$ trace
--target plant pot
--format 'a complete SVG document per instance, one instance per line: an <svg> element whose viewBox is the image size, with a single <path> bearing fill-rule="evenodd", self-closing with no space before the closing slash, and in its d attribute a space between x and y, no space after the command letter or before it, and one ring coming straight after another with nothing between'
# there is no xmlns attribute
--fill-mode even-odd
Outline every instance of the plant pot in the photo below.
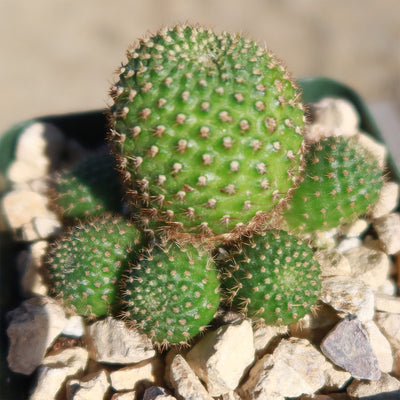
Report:
<svg viewBox="0 0 400 400"><path fill-rule="evenodd" d="M13 241L11 234L7 230L4 220L0 214L0 256L1 276L0 280L1 320L1 363L0 367L1 383L0 391L3 399L26 399L31 385L32 378L13 373L8 369L6 358L7 354L6 313L18 306L22 299L19 295L19 288L17 272L15 267L17 252L24 248L25 243ZM0 136L0 196L10 187L6 179L6 170L13 158L16 142L18 137L25 127L35 121L51 123L61 130L67 137L74 139L84 146L89 148L101 145L104 140L106 129L106 119L103 111L97 110L82 113L40 117L14 125ZM317 78L312 77L299 80L302 89L305 103L315 102L325 97L336 97L346 99L354 105L360 115L360 128L383 143L382 137L367 107L359 95L347 86L339 82L326 78ZM400 175L389 153L388 158L389 172L393 180L400 181Z"/></svg>

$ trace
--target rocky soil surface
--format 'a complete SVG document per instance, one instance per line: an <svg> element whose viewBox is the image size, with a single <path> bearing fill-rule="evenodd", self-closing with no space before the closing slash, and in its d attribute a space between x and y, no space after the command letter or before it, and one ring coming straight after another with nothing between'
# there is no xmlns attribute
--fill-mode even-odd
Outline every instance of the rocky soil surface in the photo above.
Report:
<svg viewBox="0 0 400 400"><path fill-rule="evenodd" d="M198 338L190 348L174 348L161 352L155 350L147 337L132 329L128 329L122 321L110 317L96 322L86 322L81 317L67 315L55 299L48 296L48 288L42 273L44 256L49 243L63 228L58 218L47 206L47 182L49 173L66 165L60 165L60 153L69 154L69 164L85 156L86 151L51 125L35 122L23 132L17 144L15 159L7 172L13 188L2 197L2 212L16 239L29 244L18 256L17 268L21 277L21 290L26 300L8 315L9 324L7 332L9 339L8 365L12 371L27 375L37 372L37 381L31 392L30 400L69 399L102 400L171 400L175 399L196 400L217 398L222 400L347 399L400 399L400 299L396 280L400 270L400 240L399 183L387 180L380 194L380 199L367 218L360 219L347 226L308 237L317 248L322 270L323 287L317 312L290 326L252 326L251 322L233 313L222 315L213 328ZM328 135L353 136L373 153L383 167L386 157L386 148L358 129L359 119L352 105L341 99L325 99L312 106L313 122L306 137L309 142Z"/></svg>

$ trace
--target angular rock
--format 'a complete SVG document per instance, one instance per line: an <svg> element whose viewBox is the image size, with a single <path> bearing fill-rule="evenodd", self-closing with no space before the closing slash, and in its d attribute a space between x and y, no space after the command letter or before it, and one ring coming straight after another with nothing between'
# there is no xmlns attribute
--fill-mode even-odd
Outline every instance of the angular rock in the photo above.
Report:
<svg viewBox="0 0 400 400"><path fill-rule="evenodd" d="M41 272L42 264L43 264L42 260L46 253L48 245L47 241L42 240L31 244L28 249L19 253L17 260L17 265L21 279L22 293L24 297L31 297L35 295L46 296L48 292L48 287L45 282L43 274Z"/></svg>
<svg viewBox="0 0 400 400"><path fill-rule="evenodd" d="M391 343L392 347L400 350L400 314L389 313L387 312L376 312L375 319L376 323L382 332L389 341Z"/></svg>
<svg viewBox="0 0 400 400"><path fill-rule="evenodd" d="M255 351L253 337L253 332L250 320L243 320L236 324L225 325L217 329L206 334L188 353L186 359L192 369L206 384L208 392L211 396L215 397L236 389L247 367L254 361Z"/></svg>
<svg viewBox="0 0 400 400"><path fill-rule="evenodd" d="M325 378L325 384L323 388L323 392L332 392L339 391L343 390L348 383L352 377L350 373L334 365L330 362L327 362L324 370Z"/></svg>
<svg viewBox="0 0 400 400"><path fill-rule="evenodd" d="M351 238L346 238L341 240L336 247L337 250L342 253L351 249L356 248L362 245L362 242L360 238L356 237L349 237Z"/></svg>
<svg viewBox="0 0 400 400"><path fill-rule="evenodd" d="M399 203L399 184L393 181L389 181L384 183L380 191L378 202L375 204L369 213L370 217L375 219L381 217L394 211Z"/></svg>
<svg viewBox="0 0 400 400"><path fill-rule="evenodd" d="M180 399L189 400L214 400L207 391L184 358L178 353L173 359L170 368L170 373L169 380L175 391L175 393Z"/></svg>
<svg viewBox="0 0 400 400"><path fill-rule="evenodd" d="M62 224L57 219L55 214L50 214L46 217L36 217L32 219L32 221L22 226L20 236L22 240L27 241L35 241L49 238L56 235L60 232L62 228Z"/></svg>
<svg viewBox="0 0 400 400"><path fill-rule="evenodd" d="M26 190L15 190L6 193L2 199L2 208L5 219L10 228L15 229L21 228L26 224L31 223L34 218L38 217L53 218L54 214L47 209L47 199L45 196L35 192Z"/></svg>
<svg viewBox="0 0 400 400"><path fill-rule="evenodd" d="M128 328L122 321L109 317L105 319L94 323L87 328L87 343L91 358L99 362L105 363L126 364L134 364L154 357L155 353L150 339L145 335L140 333L136 330Z"/></svg>
<svg viewBox="0 0 400 400"><path fill-rule="evenodd" d="M315 349L306 339L290 338L288 339L283 339L272 354L268 354L256 362L250 371L249 378L237 391L242 398L251 400L272 399L276 399L288 397L297 397L303 394L312 394L325 385L325 377L324 372L326 361L322 354Z"/></svg>
<svg viewBox="0 0 400 400"><path fill-rule="evenodd" d="M386 164L387 150L386 146L379 142L369 135L364 133L360 131L354 138L358 144L359 144L363 147L375 158L377 162L379 167L383 170Z"/></svg>
<svg viewBox="0 0 400 400"><path fill-rule="evenodd" d="M134 365L127 366L117 370L110 372L110 380L112 388L116 391L126 391L135 390L138 395L142 394L148 386L158 385L162 383L163 373L163 364L159 357L153 359L144 361Z"/></svg>
<svg viewBox="0 0 400 400"><path fill-rule="evenodd" d="M376 289L384 283L384 281L388 278L392 263L388 255L381 251L364 246L360 246L349 250L343 253L348 260L351 268L351 274L353 277L361 280L373 289Z"/></svg>
<svg viewBox="0 0 400 400"><path fill-rule="evenodd" d="M85 333L85 327L83 318L81 316L75 315L77 316L72 316L68 318L67 324L64 328L62 332L62 334L66 336L78 338L83 336Z"/></svg>
<svg viewBox="0 0 400 400"><path fill-rule="evenodd" d="M400 213L392 213L383 216L374 220L373 225L380 241L382 242L384 250L387 254L393 255L400 251Z"/></svg>
<svg viewBox="0 0 400 400"><path fill-rule="evenodd" d="M377 359L379 368L383 372L389 373L392 371L393 367L394 360L390 344L384 335L379 329L377 325L374 321L368 321L363 324L364 329L367 333L371 347L371 348Z"/></svg>
<svg viewBox="0 0 400 400"><path fill-rule="evenodd" d="M316 252L316 257L320 263L321 269L321 275L325 277L332 276L348 276L351 272L351 268L348 260L341 252L336 249L324 249Z"/></svg>
<svg viewBox="0 0 400 400"><path fill-rule="evenodd" d="M284 336L288 334L289 330L288 326L278 326L262 325L255 328L253 333L254 335L254 347L258 355L259 354L266 351L268 347L274 340Z"/></svg>
<svg viewBox="0 0 400 400"><path fill-rule="evenodd" d="M375 292L379 294L383 294L389 296L395 296L398 290L397 285L392 279L386 279L383 283L383 284L378 287L375 291Z"/></svg>
<svg viewBox="0 0 400 400"><path fill-rule="evenodd" d="M384 294L379 293L375 293L375 306L376 310L391 313L395 313L400 314L400 297L393 296L389 296Z"/></svg>
<svg viewBox="0 0 400 400"><path fill-rule="evenodd" d="M351 373L354 378L361 379L378 380L381 375L378 364L378 360L372 350L367 333L363 328L360 321L355 317L346 318L335 327L325 338L322 342L320 347L323 354L336 365Z"/></svg>
<svg viewBox="0 0 400 400"><path fill-rule="evenodd" d="M358 237L362 235L368 228L369 224L365 219L356 219L355 221L351 222L340 228L341 232L348 237Z"/></svg>
<svg viewBox="0 0 400 400"><path fill-rule="evenodd" d="M9 167L7 171L7 175L10 180L17 183L22 182L27 182L41 177L46 175L58 165L61 153L65 144L65 137L58 128L51 124L38 122L30 125L21 133L17 141L14 160Z"/></svg>
<svg viewBox="0 0 400 400"><path fill-rule="evenodd" d="M111 398L111 400L136 400L136 392L134 391L130 391L126 392L118 392L114 394Z"/></svg>
<svg viewBox="0 0 400 400"><path fill-rule="evenodd" d="M11 370L18 373L29 375L40 365L47 350L64 328L67 323L67 319L61 306L53 299L46 297L37 297L25 301L17 308L9 312L7 316L10 322L7 332L9 338L10 344L7 360Z"/></svg>
<svg viewBox="0 0 400 400"><path fill-rule="evenodd" d="M104 397L110 385L108 381L107 373L103 370L102 370L95 373L84 377L80 380L76 379L72 379L67 382L67 400L100 400L104 399Z"/></svg>
<svg viewBox="0 0 400 400"><path fill-rule="evenodd" d="M45 357L38 373L38 382L29 400L52 400L57 398L59 393L63 391L65 382L70 378L77 376L85 369L88 361L88 353L85 349L78 347L65 349L57 354Z"/></svg>
<svg viewBox="0 0 400 400"><path fill-rule="evenodd" d="M353 278L337 276L339 277L331 277L327 278L322 281L322 288L320 298L323 302L329 305L341 313L355 315L362 321L372 320L374 315L374 293L370 287L360 280Z"/></svg>
<svg viewBox="0 0 400 400"><path fill-rule="evenodd" d="M145 390L142 400L176 400L174 396L169 395L164 388L157 386L153 386Z"/></svg>
<svg viewBox="0 0 400 400"><path fill-rule="evenodd" d="M400 381L397 379L385 373L382 373L380 379L376 381L363 381L355 380L349 385L347 389L347 393L352 400L358 399L369 400L398 400L400 397Z"/></svg>

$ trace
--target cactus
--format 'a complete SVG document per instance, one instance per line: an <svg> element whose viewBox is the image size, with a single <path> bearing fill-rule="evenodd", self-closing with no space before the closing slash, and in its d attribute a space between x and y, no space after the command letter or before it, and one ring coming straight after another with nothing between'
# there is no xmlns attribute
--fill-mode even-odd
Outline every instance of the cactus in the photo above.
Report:
<svg viewBox="0 0 400 400"><path fill-rule="evenodd" d="M263 223L271 210L282 204L296 183L301 167L303 144L304 110L298 89L288 72L272 53L239 36L226 33L219 35L201 27L175 26L139 42L138 46L128 51L128 62L119 69L119 80L110 91L115 103L109 109L110 137L122 176L133 201L137 202L144 219L159 220L170 238L174 230L212 236L235 231L242 232L245 224L253 229Z"/></svg>
<svg viewBox="0 0 400 400"><path fill-rule="evenodd" d="M302 181L295 192L287 210L283 214L290 229L301 232L310 232L318 230L328 230L334 227L350 222L359 216L368 212L369 208L378 201L379 191L383 184L383 173L373 156L353 140L340 137L331 137L312 145L307 153L305 171Z"/></svg>
<svg viewBox="0 0 400 400"><path fill-rule="evenodd" d="M144 253L139 261L132 268L125 282L122 298L125 305L124 317L134 326L148 334L156 345L163 347L173 343L185 344L188 340L204 330L214 316L220 303L219 282L215 265L209 253L189 245L184 247L172 244L167 247L155 247L148 254Z"/></svg>
<svg viewBox="0 0 400 400"><path fill-rule="evenodd" d="M107 212L114 213L121 213L123 192L119 175L115 169L113 158L107 153L101 152L89 156L75 166L72 170L61 173L56 176L51 195L53 207L61 216L68 218L86 218L103 214Z"/></svg>
<svg viewBox="0 0 400 400"><path fill-rule="evenodd" d="M66 309L80 315L92 318L108 315L115 309L118 289L118 281L126 269L129 260L133 258L139 246L142 236L131 223L120 218L110 218L101 217L72 228L52 246L48 259L49 273L54 295L61 300Z"/></svg>
<svg viewBox="0 0 400 400"><path fill-rule="evenodd" d="M313 251L309 245L284 231L270 230L261 235L253 235L252 239L234 247L219 249L219 265L221 269L223 296L225 301L237 308L240 312L250 317L257 322L269 325L278 324L290 324L303 316L315 307L320 289L320 283L319 279L320 269L318 262L314 258Z"/></svg>

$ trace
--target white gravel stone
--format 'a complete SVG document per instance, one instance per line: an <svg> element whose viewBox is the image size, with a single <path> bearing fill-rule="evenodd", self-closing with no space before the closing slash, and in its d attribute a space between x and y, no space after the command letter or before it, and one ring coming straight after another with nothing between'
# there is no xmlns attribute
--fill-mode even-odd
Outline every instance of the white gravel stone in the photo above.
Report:
<svg viewBox="0 0 400 400"><path fill-rule="evenodd" d="M170 374L169 379L177 397L186 400L214 400L207 391L184 358L178 353L173 359L170 368Z"/></svg>
<svg viewBox="0 0 400 400"><path fill-rule="evenodd" d="M336 248L338 251L343 253L351 249L359 247L362 245L362 241L360 238L356 237L352 237L350 238L342 239L338 244L336 247Z"/></svg>
<svg viewBox="0 0 400 400"><path fill-rule="evenodd" d="M398 290L397 285L392 279L388 279L384 281L382 285L381 285L376 289L376 293L383 294L390 296L395 296Z"/></svg>
<svg viewBox="0 0 400 400"><path fill-rule="evenodd" d="M9 351L7 359L9 366L12 371L27 375L31 374L41 364L46 351L65 327L67 320L63 308L54 300L47 297L37 297L25 301L17 308L8 313L7 317L11 320L7 332L10 343Z"/></svg>
<svg viewBox="0 0 400 400"><path fill-rule="evenodd" d="M325 130L324 136L338 136L342 135L348 137L355 135L357 132L360 120L359 114L352 103L344 99L326 97L318 102L312 104L312 110L313 122L312 126L316 128L321 127ZM319 135L314 138L314 140L321 140Z"/></svg>
<svg viewBox="0 0 400 400"><path fill-rule="evenodd" d="M206 383L207 389L211 396L215 397L236 389L247 367L254 361L255 351L253 337L253 332L250 320L244 320L239 323L223 326L214 331L207 333L187 354L187 361L195 373Z"/></svg>
<svg viewBox="0 0 400 400"><path fill-rule="evenodd" d="M375 306L376 310L391 313L395 313L400 314L400 297L390 296L388 296L384 294L376 293L375 296Z"/></svg>
<svg viewBox="0 0 400 400"><path fill-rule="evenodd" d="M348 260L351 268L351 274L353 277L361 280L373 289L376 289L383 284L388 277L392 264L392 263L388 255L382 251L369 248L365 246L361 246L349 250L343 253Z"/></svg>
<svg viewBox="0 0 400 400"><path fill-rule="evenodd" d="M158 385L162 383L163 371L163 362L158 358L153 358L155 359L145 361L116 370L110 373L110 380L112 388L116 391L127 391L134 390L141 393L148 387L154 385Z"/></svg>
<svg viewBox="0 0 400 400"><path fill-rule="evenodd" d="M384 183L380 191L379 196L378 202L374 205L369 213L371 218L379 218L390 213L394 211L399 203L399 189L400 187L398 183L391 181Z"/></svg>
<svg viewBox="0 0 400 400"><path fill-rule="evenodd" d="M136 400L136 392L134 391L130 391L126 392L118 392L114 394L111 398L111 400Z"/></svg>
<svg viewBox="0 0 400 400"><path fill-rule="evenodd" d="M7 173L8 178L14 182L25 182L45 176L58 165L61 152L65 145L65 138L61 131L52 124L36 122L29 126L22 132L17 141L14 160L9 167Z"/></svg>
<svg viewBox="0 0 400 400"><path fill-rule="evenodd" d="M354 138L358 144L359 144L367 150L371 156L375 158L377 162L379 167L384 170L386 164L387 150L386 146L369 135L365 133L360 131Z"/></svg>
<svg viewBox="0 0 400 400"><path fill-rule="evenodd" d="M400 398L400 381L386 373L382 373L381 378L376 381L355 380L348 386L347 390L347 394L353 399L361 399L378 395L382 394L382 397L374 397L378 400L394 400ZM389 397L391 392L398 391L397 396Z"/></svg>
<svg viewBox="0 0 400 400"><path fill-rule="evenodd" d="M379 367L382 372L390 373L392 370L394 361L390 343L379 329L374 321L368 321L363 324L363 326L367 333L372 350L377 358Z"/></svg>
<svg viewBox="0 0 400 400"><path fill-rule="evenodd" d="M391 255L395 254L400 251L400 213L391 213L377 219L373 220L373 225L380 241L382 242L384 249L386 253Z"/></svg>
<svg viewBox="0 0 400 400"><path fill-rule="evenodd" d="M318 351L306 339L290 338L282 340L272 354L268 354L256 362L250 371L249 378L237 391L242 398L252 400L271 399L275 399L287 397L297 397L303 394L312 394L325 385L325 377L324 372L326 360L324 356Z"/></svg>
<svg viewBox="0 0 400 400"><path fill-rule="evenodd" d="M316 252L315 255L320 264L321 268L321 275L325 277L332 276L347 276L351 274L351 269L350 264L348 260L341 252L336 249L324 249Z"/></svg>
<svg viewBox="0 0 400 400"><path fill-rule="evenodd" d="M360 218L340 228L341 232L348 237L358 237L362 235L368 228L369 227L369 223L364 219Z"/></svg>
<svg viewBox="0 0 400 400"><path fill-rule="evenodd" d="M2 199L2 206L3 214L7 223L11 229L17 229L22 227L26 224L32 223L32 220L37 217L53 218L54 214L47 209L47 198L40 194L32 191L24 190L15 190L6 193Z"/></svg>
<svg viewBox="0 0 400 400"><path fill-rule="evenodd" d="M362 281L354 278L342 277L330 277L322 280L322 287L320 299L324 302L345 315L352 314L357 316L361 322L372 320L374 315L374 294L371 288Z"/></svg>
<svg viewBox="0 0 400 400"><path fill-rule="evenodd" d="M145 334L140 334L137 330L128 328L122 321L109 317L105 319L94 323L87 328L87 336L88 348L92 359L96 361L104 363L131 364L137 363L151 358L155 356L155 352L150 339Z"/></svg>
<svg viewBox="0 0 400 400"><path fill-rule="evenodd" d="M49 238L53 236L58 234L61 230L62 226L61 222L57 219L56 214L50 214L46 217L37 217L33 218L31 222L24 224L21 228L21 239L27 241L35 241Z"/></svg>
<svg viewBox="0 0 400 400"><path fill-rule="evenodd" d="M343 390L346 385L352 377L350 373L338 367L327 361L326 366L324 370L325 378L325 384L323 388L324 392L333 392Z"/></svg>
<svg viewBox="0 0 400 400"><path fill-rule="evenodd" d="M254 347L257 353L258 354L263 352L267 350L268 346L276 339L283 336L287 335L289 330L287 326L280 326L260 325L254 329Z"/></svg>
<svg viewBox="0 0 400 400"><path fill-rule="evenodd" d="M25 250L18 254L17 263L18 268L21 278L22 293L24 297L31 297L35 295L45 296L48 292L48 285L45 283L43 274L41 273L42 261L47 251L48 245L47 241L42 240L33 243Z"/></svg>
<svg viewBox="0 0 400 400"><path fill-rule="evenodd" d="M68 318L67 323L62 332L63 335L66 336L78 338L83 336L85 333L85 326L83 318L81 316L75 315L77 316L72 316Z"/></svg>
<svg viewBox="0 0 400 400"><path fill-rule="evenodd" d="M397 314L385 312L377 312L375 316L375 320L378 326L382 332L391 344L393 348L398 348L400 351L400 314Z"/></svg>
<svg viewBox="0 0 400 400"><path fill-rule="evenodd" d="M108 376L104 369L95 373L86 376L79 380L77 379L72 379L67 382L67 400L100 400L104 399L104 397L110 385L108 381Z"/></svg>
<svg viewBox="0 0 400 400"><path fill-rule="evenodd" d="M56 400L58 393L62 390L65 383L68 379L76 376L82 373L86 367L88 360L88 353L85 349L77 347L65 349L58 353L45 358L39 370L37 384L29 400Z"/></svg>

